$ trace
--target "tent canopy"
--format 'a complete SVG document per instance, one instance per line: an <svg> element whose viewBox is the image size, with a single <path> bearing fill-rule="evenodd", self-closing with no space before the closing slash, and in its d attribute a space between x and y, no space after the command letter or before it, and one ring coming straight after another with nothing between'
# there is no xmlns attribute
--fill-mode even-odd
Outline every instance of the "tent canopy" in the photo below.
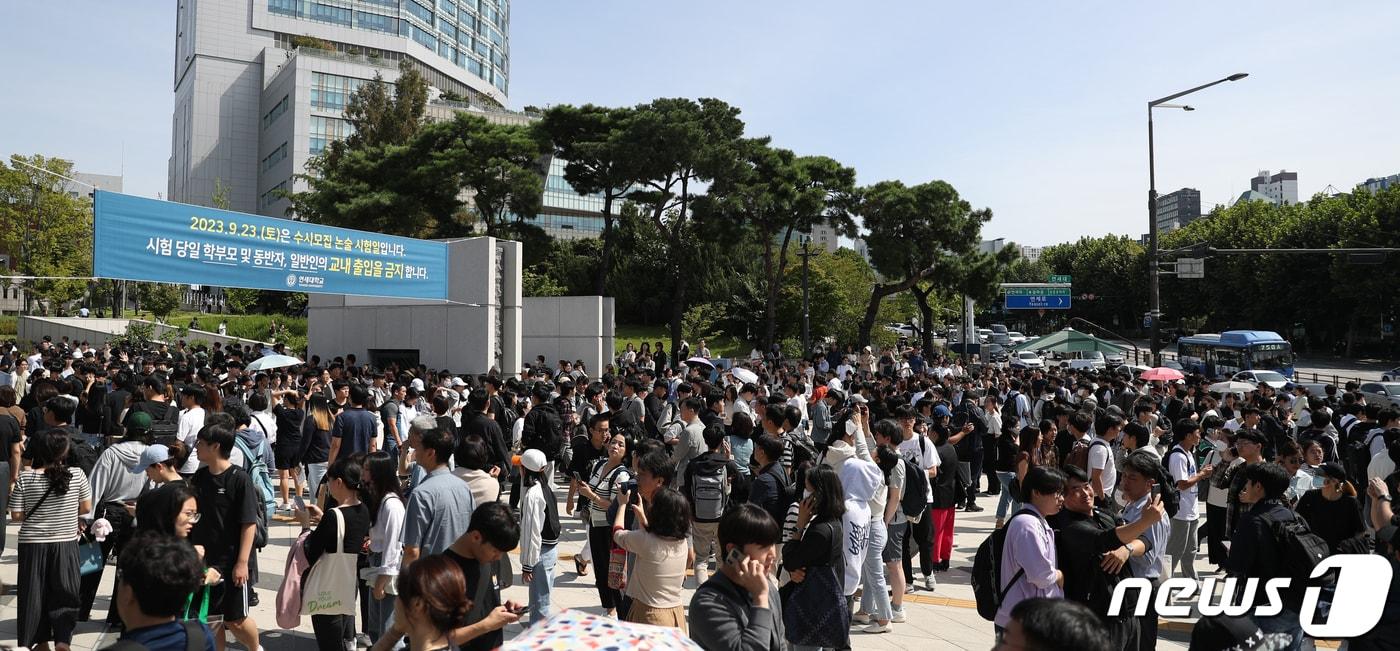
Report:
<svg viewBox="0 0 1400 651"><path fill-rule="evenodd" d="M1120 353L1126 350L1127 346L1110 342L1070 328L1065 329L1043 337L1025 342L1016 346L1014 350L1026 350L1056 352L1088 352L1097 351L1107 353Z"/></svg>

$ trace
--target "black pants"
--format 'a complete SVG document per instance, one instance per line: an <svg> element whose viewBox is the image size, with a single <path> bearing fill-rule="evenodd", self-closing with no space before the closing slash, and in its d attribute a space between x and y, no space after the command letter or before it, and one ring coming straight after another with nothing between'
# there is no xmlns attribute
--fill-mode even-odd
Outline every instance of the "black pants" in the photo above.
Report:
<svg viewBox="0 0 1400 651"><path fill-rule="evenodd" d="M17 583L18 596L17 635L18 646L33 647L41 643L71 644L80 603L78 542L74 541L58 543L20 543Z"/></svg>
<svg viewBox="0 0 1400 651"><path fill-rule="evenodd" d="M984 449L979 447L974 450L971 456L969 485L967 491L967 498L966 503L969 507L975 505L975 498L981 483L981 476L983 472Z"/></svg>
<svg viewBox="0 0 1400 651"><path fill-rule="evenodd" d="M933 538L932 515L926 504L922 517L918 523L909 522L909 528L910 534L905 536L902 557L906 583L912 583L913 579L912 564L912 557L910 551L910 538L917 547L921 570L925 576L931 576L933 571L932 554Z"/></svg>
<svg viewBox="0 0 1400 651"><path fill-rule="evenodd" d="M133 532L131 519L120 502L109 502L98 508L100 516L107 519L112 525L114 531L100 543L104 559L118 557ZM84 623L90 619L91 612L103 574L101 571L80 577L80 592L81 602L77 620ZM120 618L115 606L117 585L114 580L112 597L106 619L107 623L120 623Z"/></svg>
<svg viewBox="0 0 1400 651"><path fill-rule="evenodd" d="M318 651L343 651L354 650L354 617L350 615L312 615L311 618Z"/></svg>
<svg viewBox="0 0 1400 651"><path fill-rule="evenodd" d="M621 603L621 591L608 587L609 564L611 548L612 530L610 526L590 526L588 533L590 549L594 564L594 577L601 604L605 609L612 610L618 608Z"/></svg>
<svg viewBox="0 0 1400 651"><path fill-rule="evenodd" d="M1224 543L1227 539L1226 526L1228 507L1220 507L1207 504L1207 511L1206 534L1208 546L1208 561L1218 567L1223 567L1230 554Z"/></svg>
<svg viewBox="0 0 1400 651"><path fill-rule="evenodd" d="M9 513L10 477L10 464L6 461L0 461L0 477L3 477L3 481L0 481L0 553L4 552L6 545L6 525Z"/></svg>
<svg viewBox="0 0 1400 651"><path fill-rule="evenodd" d="M1141 597L1148 600L1147 612L1143 617L1139 618L1140 628L1137 651L1155 651L1157 643L1159 618L1155 604L1155 596L1161 583L1161 578L1150 578L1153 588Z"/></svg>

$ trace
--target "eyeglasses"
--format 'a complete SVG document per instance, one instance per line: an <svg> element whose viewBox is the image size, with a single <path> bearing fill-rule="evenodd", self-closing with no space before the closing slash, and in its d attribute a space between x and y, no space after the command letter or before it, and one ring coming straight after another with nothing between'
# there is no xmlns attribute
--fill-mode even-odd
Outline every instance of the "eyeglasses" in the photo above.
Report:
<svg viewBox="0 0 1400 651"><path fill-rule="evenodd" d="M192 524L197 524L200 520L202 516L200 512L196 511L184 511L180 513Z"/></svg>

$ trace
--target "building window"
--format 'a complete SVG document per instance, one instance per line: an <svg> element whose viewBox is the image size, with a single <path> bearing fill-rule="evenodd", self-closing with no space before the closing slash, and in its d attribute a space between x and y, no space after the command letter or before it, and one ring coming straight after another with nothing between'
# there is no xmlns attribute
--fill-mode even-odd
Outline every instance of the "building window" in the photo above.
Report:
<svg viewBox="0 0 1400 651"><path fill-rule="evenodd" d="M432 9L414 0L408 0L403 4L409 13L423 21L427 25L434 25L434 14Z"/></svg>
<svg viewBox="0 0 1400 651"><path fill-rule="evenodd" d="M357 11L354 13L355 19L355 28L384 32L392 34L397 33L397 19L392 17L368 12Z"/></svg>
<svg viewBox="0 0 1400 651"><path fill-rule="evenodd" d="M439 17L438 30L445 39L452 40L457 39L458 31L455 24L450 17Z"/></svg>
<svg viewBox="0 0 1400 651"><path fill-rule="evenodd" d="M259 210L264 210L273 204L283 199L277 192L287 190L287 181L284 180L261 195L259 201Z"/></svg>
<svg viewBox="0 0 1400 651"><path fill-rule="evenodd" d="M312 115L310 119L309 152L313 155L320 155L330 143L347 137L353 132L353 128L348 121L343 119Z"/></svg>
<svg viewBox="0 0 1400 651"><path fill-rule="evenodd" d="M313 20L348 26L352 25L352 11L348 8L340 7L318 3L312 3L310 7L310 18Z"/></svg>
<svg viewBox="0 0 1400 651"><path fill-rule="evenodd" d="M364 80L344 76L312 72L311 104L314 109L341 111L346 107L350 98Z"/></svg>
<svg viewBox="0 0 1400 651"><path fill-rule="evenodd" d="M288 146L287 142L284 142L261 161L261 171L266 172L278 163L286 159Z"/></svg>
<svg viewBox="0 0 1400 651"><path fill-rule="evenodd" d="M284 96L274 107L263 116L262 121L262 128L266 129L278 119L287 109L289 105L289 96Z"/></svg>
<svg viewBox="0 0 1400 651"><path fill-rule="evenodd" d="M429 33L413 24L409 24L410 35L415 41L431 50L437 51L437 39L433 34Z"/></svg>
<svg viewBox="0 0 1400 651"><path fill-rule="evenodd" d="M268 11L271 13L299 17L302 15L300 7L301 2L298 0L268 0Z"/></svg>

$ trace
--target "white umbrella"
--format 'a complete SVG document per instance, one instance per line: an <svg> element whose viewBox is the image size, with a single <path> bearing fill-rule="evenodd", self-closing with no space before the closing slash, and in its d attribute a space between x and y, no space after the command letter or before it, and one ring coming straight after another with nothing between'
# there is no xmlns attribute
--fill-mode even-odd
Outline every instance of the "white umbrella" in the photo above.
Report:
<svg viewBox="0 0 1400 651"><path fill-rule="evenodd" d="M1257 387L1253 384L1246 382L1233 380L1214 383L1208 386L1207 390L1211 392L1222 393L1232 393L1241 394L1247 392L1254 391Z"/></svg>
<svg viewBox="0 0 1400 651"><path fill-rule="evenodd" d="M290 356L276 354L261 357L247 365L245 371L252 372L299 365L303 363L300 359Z"/></svg>
<svg viewBox="0 0 1400 651"><path fill-rule="evenodd" d="M706 366L712 369L714 368L714 364L709 360L703 357L697 356L685 360L685 363L695 365L701 365Z"/></svg>
<svg viewBox="0 0 1400 651"><path fill-rule="evenodd" d="M757 374L751 370L741 367L736 367L729 369L734 378L742 383L750 383L757 384L758 380Z"/></svg>

